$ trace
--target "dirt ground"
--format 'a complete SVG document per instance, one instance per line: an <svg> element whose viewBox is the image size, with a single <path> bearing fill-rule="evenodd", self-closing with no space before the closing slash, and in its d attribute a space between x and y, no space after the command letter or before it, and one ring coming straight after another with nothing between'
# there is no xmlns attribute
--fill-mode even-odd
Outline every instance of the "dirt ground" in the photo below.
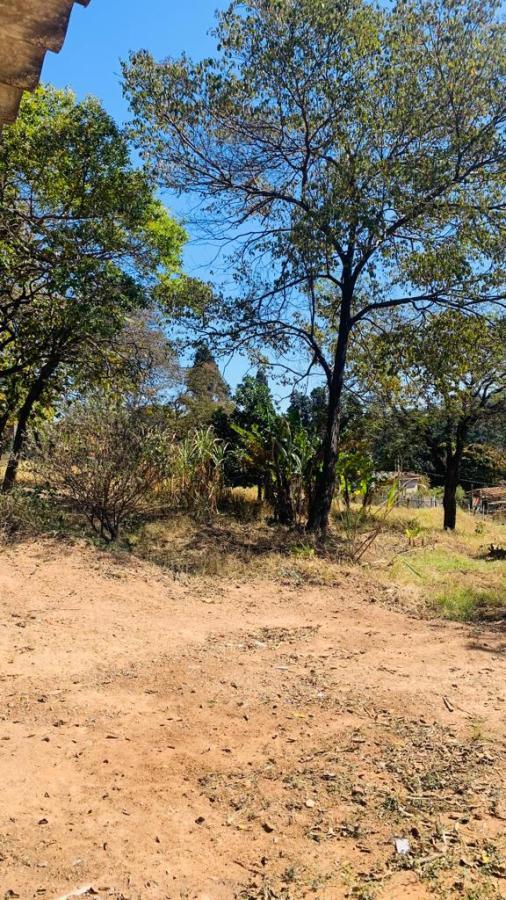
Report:
<svg viewBox="0 0 506 900"><path fill-rule="evenodd" d="M505 838L506 806L501 796L505 773L506 637L504 631L410 618L399 607L395 589L381 588L344 569L338 584L321 589L258 581L176 579L163 569L82 546L48 541L7 546L0 553L0 898L60 898L73 893L118 898L199 898L203 900L312 897L411 900L433 896L474 898L506 896Z"/></svg>

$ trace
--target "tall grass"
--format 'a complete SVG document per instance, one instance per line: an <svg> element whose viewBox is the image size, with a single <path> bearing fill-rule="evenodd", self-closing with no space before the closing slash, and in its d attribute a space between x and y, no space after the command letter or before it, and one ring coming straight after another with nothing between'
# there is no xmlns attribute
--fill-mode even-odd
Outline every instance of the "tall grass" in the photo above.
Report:
<svg viewBox="0 0 506 900"><path fill-rule="evenodd" d="M223 468L225 459L226 445L215 436L214 430L210 427L195 431L176 447L173 462L173 474L170 481L170 489L174 503L201 518L208 518L217 512L218 501L223 489Z"/></svg>

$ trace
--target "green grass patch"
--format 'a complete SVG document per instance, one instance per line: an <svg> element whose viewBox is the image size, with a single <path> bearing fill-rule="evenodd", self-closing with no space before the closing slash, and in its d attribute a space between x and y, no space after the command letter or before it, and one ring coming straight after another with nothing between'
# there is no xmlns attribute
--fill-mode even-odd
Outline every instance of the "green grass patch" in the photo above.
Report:
<svg viewBox="0 0 506 900"><path fill-rule="evenodd" d="M506 617L506 592L501 589L484 589L472 587L455 586L447 589L435 597L435 607L445 618L457 621L468 622L477 622Z"/></svg>
<svg viewBox="0 0 506 900"><path fill-rule="evenodd" d="M412 581L412 570L414 569L419 577L421 583L429 585L436 585L442 581L446 581L448 576L461 575L467 575L474 572L486 571L486 563L463 554L446 548L433 547L420 549L411 553L405 557L399 556L396 560L393 567L395 576L402 581Z"/></svg>
<svg viewBox="0 0 506 900"><path fill-rule="evenodd" d="M396 583L406 604L424 615L436 615L456 621L479 623L506 618L506 567L503 560L491 560L486 557L486 546L469 548L466 553L461 541L455 536L442 535L443 543L415 548L410 552L399 554L389 568L389 583ZM459 545L451 547L451 541Z"/></svg>

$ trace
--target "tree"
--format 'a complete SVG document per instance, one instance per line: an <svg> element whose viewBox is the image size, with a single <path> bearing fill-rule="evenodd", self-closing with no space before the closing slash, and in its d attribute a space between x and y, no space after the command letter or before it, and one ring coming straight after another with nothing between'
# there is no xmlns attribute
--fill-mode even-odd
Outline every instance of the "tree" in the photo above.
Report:
<svg viewBox="0 0 506 900"><path fill-rule="evenodd" d="M506 443L500 448L493 445L473 443L467 445L463 455L460 473L460 483L468 490L480 486L492 486L506 481ZM506 404L503 411L503 418L506 413ZM473 430L471 426L470 438ZM499 418L494 415L493 419Z"/></svg>
<svg viewBox="0 0 506 900"><path fill-rule="evenodd" d="M456 309L504 300L505 148L506 92L504 88L505 31L495 0L413 0L378 6L364 0L247 0L232 3L217 21L218 56L196 63L185 57L158 63L145 51L134 54L124 68L125 89L131 103L138 142L145 160L167 187L199 195L205 211L207 229L235 247L232 260L238 289L207 304L187 302L205 331L235 349L254 344L272 347L278 363L305 350L308 372L317 364L327 382L328 400L321 470L307 527L325 531L335 486L341 402L350 336L369 316L397 307L427 310L440 303Z"/></svg>
<svg viewBox="0 0 506 900"><path fill-rule="evenodd" d="M265 370L260 367L254 376L247 374L238 386L234 396L235 407L230 419L230 427L235 439L235 445L239 444L237 426L247 432L257 428L260 433L265 433L275 421L277 416L272 395ZM256 484L259 502L265 494L270 492L269 471L262 464L257 465L258 459L254 455L250 457L246 474L243 466L239 464L239 477L243 484ZM237 461L234 465L234 456L229 454L230 461L237 469ZM239 446L239 456L241 455Z"/></svg>
<svg viewBox="0 0 506 900"><path fill-rule="evenodd" d="M325 434L325 430L327 407L327 393L325 387L317 387L312 390L310 394L306 394L299 390L294 390L291 396L287 414L310 432L321 437Z"/></svg>
<svg viewBox="0 0 506 900"><path fill-rule="evenodd" d="M506 407L506 319L489 320L448 310L428 318L422 327L401 321L389 331L368 335L357 358L357 371L361 372L363 385L379 399L397 408L399 417L416 424L423 432L436 474L441 476L444 484L444 528L454 530L456 523L456 493L465 452L470 450L472 429L505 415Z"/></svg>
<svg viewBox="0 0 506 900"><path fill-rule="evenodd" d="M36 430L37 424L60 413L64 407L98 389L112 398L135 395L151 407L160 394L174 388L179 379L179 370L173 348L159 326L154 315L143 313L128 318L122 330L101 341L90 341L88 336L79 334L65 346L54 349L54 364L38 371L12 375L7 380L7 389L13 391L13 396L4 399L5 422L16 415L14 437L3 483L3 492L10 490L15 481L21 454L27 437L29 424Z"/></svg>
<svg viewBox="0 0 506 900"><path fill-rule="evenodd" d="M186 410L187 427L199 427L210 423L214 414L218 409L230 407L230 389L222 375L208 345L203 342L197 346L192 366L188 370L186 377L186 391L180 399L180 402Z"/></svg>
<svg viewBox="0 0 506 900"><path fill-rule="evenodd" d="M238 386L234 395L235 408L233 414L233 420L242 427L249 428L256 424L261 428L274 418L276 414L274 403L264 368L259 368L254 376L247 374Z"/></svg>
<svg viewBox="0 0 506 900"><path fill-rule="evenodd" d="M52 399L58 385L79 381L113 350L114 342L133 313L151 308L159 301L161 284L178 272L184 232L155 198L151 181L130 162L128 139L92 97L78 103L71 92L45 87L23 100L18 121L5 131L0 148L0 386L4 406L0 413L0 429L15 415L17 422L13 450L4 481L4 490L12 486L30 418L37 405Z"/></svg>
<svg viewBox="0 0 506 900"><path fill-rule="evenodd" d="M85 377L81 392L82 394L89 383L93 391L97 387L121 397L131 394L140 398L153 416L158 407L167 401L167 396L181 388L183 373L177 357L176 350L167 335L162 316L155 310L144 310L129 317L122 331L118 334L109 350L104 356L103 364L99 365L97 375L91 372L92 378Z"/></svg>
<svg viewBox="0 0 506 900"><path fill-rule="evenodd" d="M247 374L238 386L233 396L233 409L218 408L213 414L212 422L215 432L226 445L228 449L225 459L225 476L227 484L237 486L257 486L258 500L262 500L264 493L269 490L268 473L263 464L255 465L259 458L251 456L246 467L244 463L244 447L240 435L241 429L247 432L256 427L262 432L273 422L277 415L265 370L260 367L254 376Z"/></svg>
<svg viewBox="0 0 506 900"><path fill-rule="evenodd" d="M382 391L371 392L370 402L366 405L365 418L369 449L374 459L377 471L392 472L400 469L430 473L432 469L432 462L426 435L426 422L420 410L401 408L387 401Z"/></svg>

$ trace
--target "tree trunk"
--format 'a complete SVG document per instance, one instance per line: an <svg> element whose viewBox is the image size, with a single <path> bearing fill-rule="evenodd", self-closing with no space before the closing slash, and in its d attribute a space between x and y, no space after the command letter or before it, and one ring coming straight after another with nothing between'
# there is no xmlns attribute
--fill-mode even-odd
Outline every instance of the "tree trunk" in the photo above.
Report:
<svg viewBox="0 0 506 900"><path fill-rule="evenodd" d="M6 429L11 412L10 410L6 410L3 414L0 415L0 452L4 451L3 450L4 438L4 434Z"/></svg>
<svg viewBox="0 0 506 900"><path fill-rule="evenodd" d="M457 475L454 464L453 459L447 465L445 477L443 502L444 516L444 530L454 530L456 526L456 511L457 507L456 502Z"/></svg>
<svg viewBox="0 0 506 900"><path fill-rule="evenodd" d="M343 299L332 377L329 387L329 398L326 430L323 442L323 461L321 470L317 478L314 492L310 506L307 525L307 530L324 536L328 528L328 522L336 485L336 467L338 456L341 402L348 344L351 327L350 319L351 291L347 302Z"/></svg>
<svg viewBox="0 0 506 900"><path fill-rule="evenodd" d="M275 478L274 483L274 512L276 521L280 524L290 526L295 525L295 514L290 481L282 472L277 455L275 450L274 455Z"/></svg>
<svg viewBox="0 0 506 900"><path fill-rule="evenodd" d="M21 454L26 439L28 423L34 407L41 397L49 379L56 369L58 365L57 361L50 360L41 369L36 380L31 387L19 412L15 435L2 486L2 493L7 493L12 489L15 483Z"/></svg>
<svg viewBox="0 0 506 900"><path fill-rule="evenodd" d="M274 497L273 482L271 472L267 471L264 478L264 499L267 504L274 506Z"/></svg>
<svg viewBox="0 0 506 900"><path fill-rule="evenodd" d="M16 400L18 392L16 379L14 377L10 382L5 394L5 408L0 417L0 453L2 453L5 447L6 439L5 435L9 421L16 407Z"/></svg>
<svg viewBox="0 0 506 900"><path fill-rule="evenodd" d="M28 420L34 403L27 405L25 401L19 416L12 448L7 465L2 488L2 493L8 493L13 487L16 480L20 457L21 452L25 442Z"/></svg>
<svg viewBox="0 0 506 900"><path fill-rule="evenodd" d="M448 443L446 458L446 466L444 482L443 508L444 510L444 530L455 530L457 509L456 492L459 480L460 468L464 449L466 432L466 423L461 421L457 426L455 450Z"/></svg>
<svg viewBox="0 0 506 900"><path fill-rule="evenodd" d="M279 524L291 527L295 524L295 516L291 499L287 496L286 492L280 492L277 498L275 514L276 520Z"/></svg>

